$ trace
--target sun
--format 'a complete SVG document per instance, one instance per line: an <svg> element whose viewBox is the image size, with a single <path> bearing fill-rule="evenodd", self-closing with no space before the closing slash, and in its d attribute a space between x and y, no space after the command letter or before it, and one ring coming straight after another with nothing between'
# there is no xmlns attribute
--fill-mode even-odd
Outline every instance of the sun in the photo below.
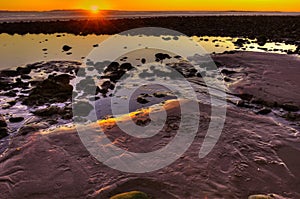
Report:
<svg viewBox="0 0 300 199"><path fill-rule="evenodd" d="M95 5L91 6L90 9L91 13L96 14L100 13L99 12L99 7Z"/></svg>

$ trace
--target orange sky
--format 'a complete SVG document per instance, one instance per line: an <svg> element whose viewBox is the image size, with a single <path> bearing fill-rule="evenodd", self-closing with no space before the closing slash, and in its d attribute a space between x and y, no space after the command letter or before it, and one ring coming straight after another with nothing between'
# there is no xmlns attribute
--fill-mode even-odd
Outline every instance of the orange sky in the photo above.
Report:
<svg viewBox="0 0 300 199"><path fill-rule="evenodd" d="M101 9L130 10L217 10L232 10L255 11L293 11L300 12L300 0L204 0L150 0L146 1L140 0L8 0L0 0L0 10L37 10L42 11L42 10L65 9L89 9L93 6L97 6Z"/></svg>

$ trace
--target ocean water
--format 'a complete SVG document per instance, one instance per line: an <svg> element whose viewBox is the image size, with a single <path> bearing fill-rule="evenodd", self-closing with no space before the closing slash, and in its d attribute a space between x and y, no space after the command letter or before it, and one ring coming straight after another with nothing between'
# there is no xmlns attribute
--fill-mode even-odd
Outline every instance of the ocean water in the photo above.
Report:
<svg viewBox="0 0 300 199"><path fill-rule="evenodd" d="M9 22L32 21L44 21L67 20L75 19L78 20L83 19L98 18L111 19L130 18L134 18L143 17L141 18L149 17L153 17L182 16L253 16L257 15L262 16L300 16L300 12L246 12L228 11L224 12L192 11L100 11L98 15L92 14L88 11L84 10L56 10L54 11L36 12L29 11L25 12L21 11L0 11L0 22Z"/></svg>
<svg viewBox="0 0 300 199"><path fill-rule="evenodd" d="M0 70L42 61L62 60L73 61L83 61L93 49L101 45L102 42L112 36L108 35L97 35L91 34L86 36L82 36L69 34L43 34L9 35L4 33L0 35ZM298 46L277 42L268 42L263 46L259 46L255 40L250 40L246 38L250 43L244 45L244 47L238 47L233 44L239 38L223 37L216 37L204 36L202 37L194 36L189 38L197 44L203 47L207 54L218 53L222 53L226 51L238 50L243 51L268 52L284 54L288 51L294 51ZM160 42L172 44L172 40L168 40L168 35L162 35L158 37L150 36L146 37L153 42ZM124 38L129 42L135 43L138 38L139 40L139 35L133 36L124 35ZM66 52L61 48L65 45L73 47L70 51Z"/></svg>

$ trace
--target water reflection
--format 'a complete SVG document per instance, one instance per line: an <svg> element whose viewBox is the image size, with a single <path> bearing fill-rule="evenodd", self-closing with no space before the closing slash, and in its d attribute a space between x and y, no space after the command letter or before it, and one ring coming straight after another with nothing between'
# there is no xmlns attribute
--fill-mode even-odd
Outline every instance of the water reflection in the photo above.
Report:
<svg viewBox="0 0 300 199"><path fill-rule="evenodd" d="M23 36L17 35L0 34L0 58L1 60L0 69L23 65L40 61L61 60L67 60L81 61L90 53L93 48L98 47L98 44L107 39L111 35L96 35L78 36L70 34L28 34ZM234 43L240 38L222 37L210 37L206 36L202 37L194 36L190 38L199 44L209 53L222 53L226 51L238 50L264 52L283 53L296 50L296 46L283 43L268 42L263 46L259 46L255 40L247 40L243 46L238 46ZM181 35L176 36L164 35L160 35L160 39L156 38L159 36L149 36L149 39L153 39L153 42L159 42L166 43L166 45L172 45L172 42L180 39ZM139 37L139 35L124 35L124 39L136 41ZM65 45L72 48L67 50L63 49Z"/></svg>

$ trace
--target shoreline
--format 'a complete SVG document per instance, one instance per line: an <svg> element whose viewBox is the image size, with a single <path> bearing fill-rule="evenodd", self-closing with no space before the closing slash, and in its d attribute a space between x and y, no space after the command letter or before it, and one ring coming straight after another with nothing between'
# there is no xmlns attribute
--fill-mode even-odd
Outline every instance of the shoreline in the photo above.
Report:
<svg viewBox="0 0 300 199"><path fill-rule="evenodd" d="M11 23L7 22L0 23L0 33L14 34L18 34L22 35L27 34L37 34L42 33L46 34L61 33L69 33L77 35L83 35L94 34L98 35L105 34L116 34L129 29L144 27L160 27L172 29L183 33L189 36L222 36L255 38L259 40L282 41L287 43L299 45L300 39L300 16L205 16L187 17L164 17L142 18L114 19L101 19L60 21L22 22L15 22Z"/></svg>
<svg viewBox="0 0 300 199"><path fill-rule="evenodd" d="M201 100L198 105L202 112L199 120L200 124L198 133L192 145L180 159L162 170L144 174L125 174L109 168L104 164L97 161L89 154L79 138L76 129L67 122L58 124L52 123L58 120L63 121L72 121L72 115L70 100L74 94L71 89L71 81L81 63L74 62L59 62L39 63L28 65L24 68L19 68L15 71L10 70L2 72L2 83L7 86L7 96L16 95L15 104L7 108L8 112L21 103L32 108L28 110L33 114L30 120L24 120L24 125L14 134L6 151L0 155L0 164L3 169L0 172L0 178L4 179L0 185L6 198L37 195L41 198L55 197L60 198L108 198L116 194L137 189L146 193L153 198L195 198L199 197L220 198L245 198L253 194L263 194L274 193L289 198L299 197L299 180L300 174L297 169L300 163L295 157L300 153L299 140L299 130L293 128L289 125L274 120L272 115L277 113L277 108L284 119L286 113L294 123L299 126L299 95L297 95L297 86L299 82L296 75L299 70L299 59L290 59L291 55L281 55L262 53L241 52L232 54L217 55L213 56L229 86L230 93L241 97L240 103L231 103L228 112L223 132L217 145L205 159L198 159L198 152L209 124L210 112L210 105ZM180 124L178 113L178 106L171 106L168 123L151 141L139 139L126 135L115 125L111 125L109 117L105 133L120 148L124 147L137 152L154 150L166 145L173 139L177 131L176 125ZM144 89L131 98L135 105L140 105L149 100L166 100L166 104L170 104L169 95L164 92L154 93L152 88L146 96ZM201 88L202 82L201 78L190 74L191 71L185 71L187 80L205 96L205 88ZM41 79L27 79L26 74L33 76L41 72L48 75ZM29 95L25 96L21 93L8 91L17 87L26 89ZM107 99L105 95L111 88L100 90L98 95L103 102ZM276 107L268 97L273 96L272 100L278 101L278 105L293 101L289 106ZM98 127L95 123L91 123L86 126L90 132L97 132ZM96 103L96 107L106 107L105 103ZM288 61L290 65L288 69L282 64ZM11 120L10 115L4 115L6 121ZM147 124L147 120L141 120L140 124ZM58 68L61 75L51 75L57 72ZM112 76L107 76L111 79L110 84L114 84ZM85 110L89 108L88 104L83 104ZM13 81L21 75L18 82ZM274 59L279 64L274 66ZM288 114L294 114L295 121L292 117ZM57 97L56 93L64 93ZM61 108L61 102L66 105ZM190 181L196 182L191 186ZM291 81L280 82L286 79ZM282 113L281 108L287 111ZM282 93L281 88L287 92ZM256 83L256 87L250 87ZM19 112L16 116L22 116ZM293 78L289 78L293 74Z"/></svg>

